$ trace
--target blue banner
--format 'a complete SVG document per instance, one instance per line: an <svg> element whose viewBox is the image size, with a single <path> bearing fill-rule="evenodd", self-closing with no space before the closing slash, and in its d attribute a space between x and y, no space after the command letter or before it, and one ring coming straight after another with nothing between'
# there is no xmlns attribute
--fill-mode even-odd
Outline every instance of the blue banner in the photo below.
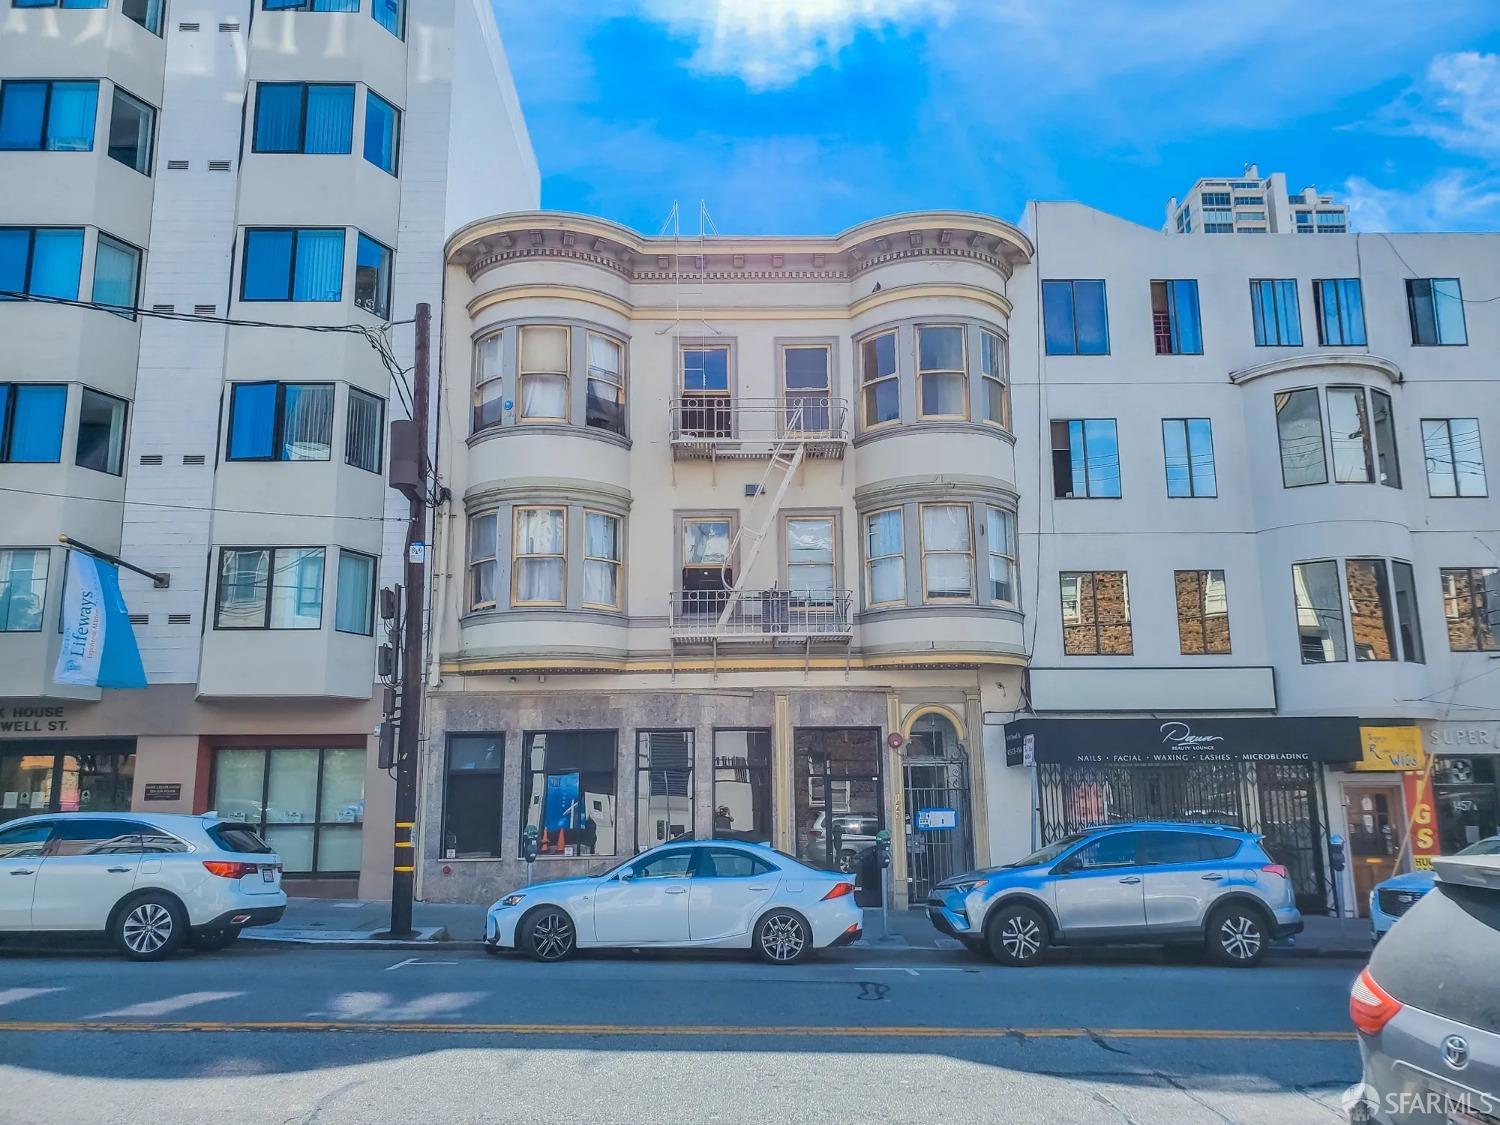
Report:
<svg viewBox="0 0 1500 1125"><path fill-rule="evenodd" d="M543 818L543 829L552 833L562 830L572 831L582 827L584 819L581 814L580 793L580 774L576 772L546 774L546 794Z"/></svg>
<svg viewBox="0 0 1500 1125"><path fill-rule="evenodd" d="M131 689L145 689L147 681L123 596L120 591L117 567L82 552L70 549L65 581L62 642L53 680L60 684Z"/></svg>

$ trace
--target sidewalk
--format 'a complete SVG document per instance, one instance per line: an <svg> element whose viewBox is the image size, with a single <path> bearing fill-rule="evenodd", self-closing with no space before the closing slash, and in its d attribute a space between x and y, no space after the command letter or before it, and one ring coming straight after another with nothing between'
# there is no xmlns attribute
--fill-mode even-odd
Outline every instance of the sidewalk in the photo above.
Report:
<svg viewBox="0 0 1500 1125"><path fill-rule="evenodd" d="M400 947L444 942L477 943L482 939L486 906L476 904L415 902L412 910L417 938L394 942L377 937L389 927L390 905L385 899L372 901L290 898L285 916L277 925L247 929L242 938L285 943ZM912 953L962 949L960 943L937 932L921 910L889 911L884 930L880 910L865 910L864 938L850 948ZM1371 950L1369 920L1307 917L1305 932L1272 948L1276 956L1367 958Z"/></svg>

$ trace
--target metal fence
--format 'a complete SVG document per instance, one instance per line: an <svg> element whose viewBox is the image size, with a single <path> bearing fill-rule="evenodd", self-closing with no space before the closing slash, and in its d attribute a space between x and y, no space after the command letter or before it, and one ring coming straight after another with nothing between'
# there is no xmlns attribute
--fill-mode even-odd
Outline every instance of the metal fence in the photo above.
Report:
<svg viewBox="0 0 1500 1125"><path fill-rule="evenodd" d="M673 637L680 640L702 639L774 640L779 637L796 638L818 637L847 638L852 632L852 591L797 591L767 590L741 591L728 618L721 625L720 618L733 596L731 590L725 590L675 591L671 596L669 623Z"/></svg>

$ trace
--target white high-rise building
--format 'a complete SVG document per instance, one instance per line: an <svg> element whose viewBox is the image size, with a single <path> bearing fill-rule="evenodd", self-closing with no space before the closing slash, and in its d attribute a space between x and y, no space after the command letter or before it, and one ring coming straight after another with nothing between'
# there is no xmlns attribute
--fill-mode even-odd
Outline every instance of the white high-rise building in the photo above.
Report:
<svg viewBox="0 0 1500 1125"><path fill-rule="evenodd" d="M1285 173L1274 172L1263 178L1256 164L1248 164L1239 178L1198 179L1183 199L1174 197L1168 200L1163 230L1169 233L1194 234L1316 233L1339 234L1349 232L1348 206L1310 186L1289 194Z"/></svg>
<svg viewBox="0 0 1500 1125"><path fill-rule="evenodd" d="M412 367L412 312L419 301L440 309L446 235L479 215L537 204L538 172L489 4L479 0L17 0L0 12L0 289L81 304L0 303L0 820L43 810L217 811L260 828L294 875L367 896L389 887L392 783L374 766L376 587L397 578L406 503L386 488L386 432L408 396L375 344L386 334L398 367ZM65 687L53 682L66 563L61 534L169 579L164 589L129 571L120 576L150 683L144 691Z"/></svg>

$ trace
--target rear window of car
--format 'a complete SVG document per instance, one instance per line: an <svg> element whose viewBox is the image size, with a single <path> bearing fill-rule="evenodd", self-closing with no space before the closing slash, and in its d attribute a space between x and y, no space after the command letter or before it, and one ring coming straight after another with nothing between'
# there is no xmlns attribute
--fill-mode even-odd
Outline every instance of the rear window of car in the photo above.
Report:
<svg viewBox="0 0 1500 1125"><path fill-rule="evenodd" d="M208 835L221 847L228 851L244 853L270 853L272 850L256 832L246 827L220 824L207 829Z"/></svg>
<svg viewBox="0 0 1500 1125"><path fill-rule="evenodd" d="M1369 970L1379 986L1400 1002L1491 1033L1500 1034L1500 988L1473 986L1473 982L1492 980L1500 960L1500 890L1438 882L1432 892L1423 896L1374 948Z"/></svg>

